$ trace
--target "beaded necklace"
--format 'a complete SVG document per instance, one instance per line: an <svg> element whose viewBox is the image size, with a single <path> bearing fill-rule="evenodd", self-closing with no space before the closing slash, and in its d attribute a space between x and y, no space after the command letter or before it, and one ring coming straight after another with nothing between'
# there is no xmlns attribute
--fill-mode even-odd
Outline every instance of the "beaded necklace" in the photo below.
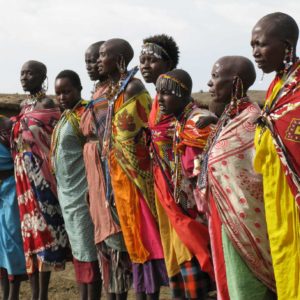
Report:
<svg viewBox="0 0 300 300"><path fill-rule="evenodd" d="M210 154L217 141L220 134L223 128L227 125L228 121L236 116L248 106L250 102L249 98L246 96L235 101L231 101L226 107L219 120L216 126L212 131L203 150L202 155L201 167L201 171L198 177L197 186L200 188L205 188L207 184L207 180L208 160Z"/></svg>
<svg viewBox="0 0 300 300"><path fill-rule="evenodd" d="M111 138L112 122L114 111L114 105L119 96L125 89L130 80L131 80L138 70L138 67L134 67L133 69L128 72L122 73L118 82L114 84L112 82L110 89L107 94L108 102L108 108L105 125L105 132L104 130L101 158L103 160L105 160L107 156L110 149L111 143Z"/></svg>
<svg viewBox="0 0 300 300"><path fill-rule="evenodd" d="M106 120L104 133L103 136L103 143L101 157L103 161L105 158L110 148L111 136L111 132L112 120L113 116L114 104L119 95L119 91L121 86L124 79L123 75L118 82L115 82L111 81L110 84L109 88L107 92L105 95L108 100L108 107ZM126 76L127 72L126 74L123 74Z"/></svg>
<svg viewBox="0 0 300 300"><path fill-rule="evenodd" d="M79 122L79 117L73 114L76 114L76 109L80 107L80 105L84 102L81 98L75 105L72 109L66 109L62 114L59 121L55 127L52 134L51 144L50 151L50 157L52 162L51 165L53 175L55 172L55 164L54 159L56 158L57 161L59 161L57 153L58 149L58 141L60 140L61 134L61 130L64 124L68 121L70 121L72 127L77 131L74 125L74 120L72 120L72 116L76 119L75 121ZM79 128L78 130L77 134L79 132ZM83 145L83 141L79 140L81 141Z"/></svg>
<svg viewBox="0 0 300 300"><path fill-rule="evenodd" d="M91 92L92 96L101 88L109 83L110 81L111 80L107 79L103 81L99 81L94 84L94 87L92 91Z"/></svg>
<svg viewBox="0 0 300 300"><path fill-rule="evenodd" d="M178 150L178 146L180 142L180 135L184 128L190 114L193 109L193 104L191 101L184 109L184 110L181 115L177 120L175 124L175 130L173 140L174 163L174 170L172 173L172 180L174 184L174 194L173 192L175 202L178 203L180 202L180 188L182 180L182 172L181 157L182 151Z"/></svg>
<svg viewBox="0 0 300 300"><path fill-rule="evenodd" d="M298 57L297 60L290 68L287 73L283 71L277 74L277 76L281 77L277 83L274 87L272 92L268 99L266 100L266 104L262 110L261 115L257 122L259 127L261 128L258 139L258 143L260 144L263 135L268 127L272 127L270 116L273 119L280 118L280 116L276 116L272 113L275 107L278 102L285 94L289 92L290 87L294 80L297 72L299 72L300 67ZM295 105L291 105L287 104L288 109L286 113L294 108Z"/></svg>
<svg viewBox="0 0 300 300"><path fill-rule="evenodd" d="M121 83L123 80L123 78L120 78L119 81L115 82L111 80L109 83L108 89L107 90L104 94L105 97L109 100L113 100L117 93L121 85Z"/></svg>
<svg viewBox="0 0 300 300"><path fill-rule="evenodd" d="M44 90L42 90L34 94L27 95L27 97L24 102L24 111L27 112L32 111L36 105L40 100L45 98L46 95Z"/></svg>

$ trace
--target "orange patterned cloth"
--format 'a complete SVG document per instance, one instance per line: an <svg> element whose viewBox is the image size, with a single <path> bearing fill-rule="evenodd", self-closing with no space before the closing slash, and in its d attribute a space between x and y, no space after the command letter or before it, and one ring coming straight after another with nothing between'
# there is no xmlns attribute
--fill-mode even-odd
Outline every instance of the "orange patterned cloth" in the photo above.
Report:
<svg viewBox="0 0 300 300"><path fill-rule="evenodd" d="M151 99L148 92L144 91L125 102L124 101L124 92L119 95L114 105L114 115L112 121L112 136L111 149L109 157L110 172L115 199L117 209L126 246L132 262L137 263L143 263L152 259L159 259L163 258L162 248L155 217L156 213L154 200L153 179L151 171L151 162L147 144L146 130L151 104ZM143 220L147 220L146 227Z"/></svg>

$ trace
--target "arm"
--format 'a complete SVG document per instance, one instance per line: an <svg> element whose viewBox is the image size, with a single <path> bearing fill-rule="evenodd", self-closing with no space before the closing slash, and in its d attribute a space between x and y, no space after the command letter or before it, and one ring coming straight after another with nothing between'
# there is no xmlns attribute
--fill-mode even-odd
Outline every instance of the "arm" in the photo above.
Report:
<svg viewBox="0 0 300 300"><path fill-rule="evenodd" d="M196 123L196 128L201 129L202 129L206 127L211 124L216 124L218 122L218 118L215 116L208 116L204 117L200 117Z"/></svg>
<svg viewBox="0 0 300 300"><path fill-rule="evenodd" d="M125 90L124 100L125 102L132 98L134 96L145 90L145 88L143 84L140 80L136 79L133 79L133 80L129 82Z"/></svg>
<svg viewBox="0 0 300 300"><path fill-rule="evenodd" d="M57 107L57 105L53 99L48 98L44 98L39 102L37 102L34 109L48 109ZM23 100L20 105L21 109L22 111L26 102L26 100Z"/></svg>

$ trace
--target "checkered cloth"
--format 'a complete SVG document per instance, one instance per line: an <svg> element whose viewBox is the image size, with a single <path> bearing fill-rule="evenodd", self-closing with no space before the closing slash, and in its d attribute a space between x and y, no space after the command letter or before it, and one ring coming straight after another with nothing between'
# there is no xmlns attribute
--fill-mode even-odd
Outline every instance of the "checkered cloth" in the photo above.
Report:
<svg viewBox="0 0 300 300"><path fill-rule="evenodd" d="M194 257L191 261L187 261L180 265L180 271L181 272L170 278L170 285L172 296L172 298L181 298L183 297L189 299L204 299L209 291L210 285L210 280L208 274L204 272L202 272L199 263Z"/></svg>

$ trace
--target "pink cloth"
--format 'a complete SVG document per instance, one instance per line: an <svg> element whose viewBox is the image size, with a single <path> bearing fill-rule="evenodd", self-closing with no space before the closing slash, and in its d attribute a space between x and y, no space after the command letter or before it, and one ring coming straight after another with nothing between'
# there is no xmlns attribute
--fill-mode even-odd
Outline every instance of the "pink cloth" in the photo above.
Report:
<svg viewBox="0 0 300 300"><path fill-rule="evenodd" d="M148 250L149 254L148 260L155 259L161 259L164 257L163 254L162 246L158 229L157 225L151 212L143 197L141 196L140 195L141 217L141 226L140 230L142 239L142 241L147 250Z"/></svg>
<svg viewBox="0 0 300 300"><path fill-rule="evenodd" d="M233 245L255 276L272 290L275 290L275 284L266 225L264 210L262 177L254 171L252 163L254 155L254 142L255 122L260 113L258 106L254 104L248 103L248 106L238 115L229 120L227 124L223 127L221 120L217 127L217 132L220 125L222 130L209 153L208 166L208 184L222 224L227 234Z"/></svg>
<svg viewBox="0 0 300 300"><path fill-rule="evenodd" d="M121 228L114 221L112 216L111 209L106 198L106 189L105 174L100 155L100 151L102 140L98 137L103 135L105 128L105 122L108 104L106 99L105 100L88 107L83 114L81 118L80 128L83 134L88 139L84 146L83 154L86 170L89 194L89 205L91 217L94 224L95 240L95 245L103 241L108 237L121 231ZM98 90L93 97L95 99L100 98L107 86L105 86ZM98 126L98 133L96 133L96 126L94 116L97 118Z"/></svg>

